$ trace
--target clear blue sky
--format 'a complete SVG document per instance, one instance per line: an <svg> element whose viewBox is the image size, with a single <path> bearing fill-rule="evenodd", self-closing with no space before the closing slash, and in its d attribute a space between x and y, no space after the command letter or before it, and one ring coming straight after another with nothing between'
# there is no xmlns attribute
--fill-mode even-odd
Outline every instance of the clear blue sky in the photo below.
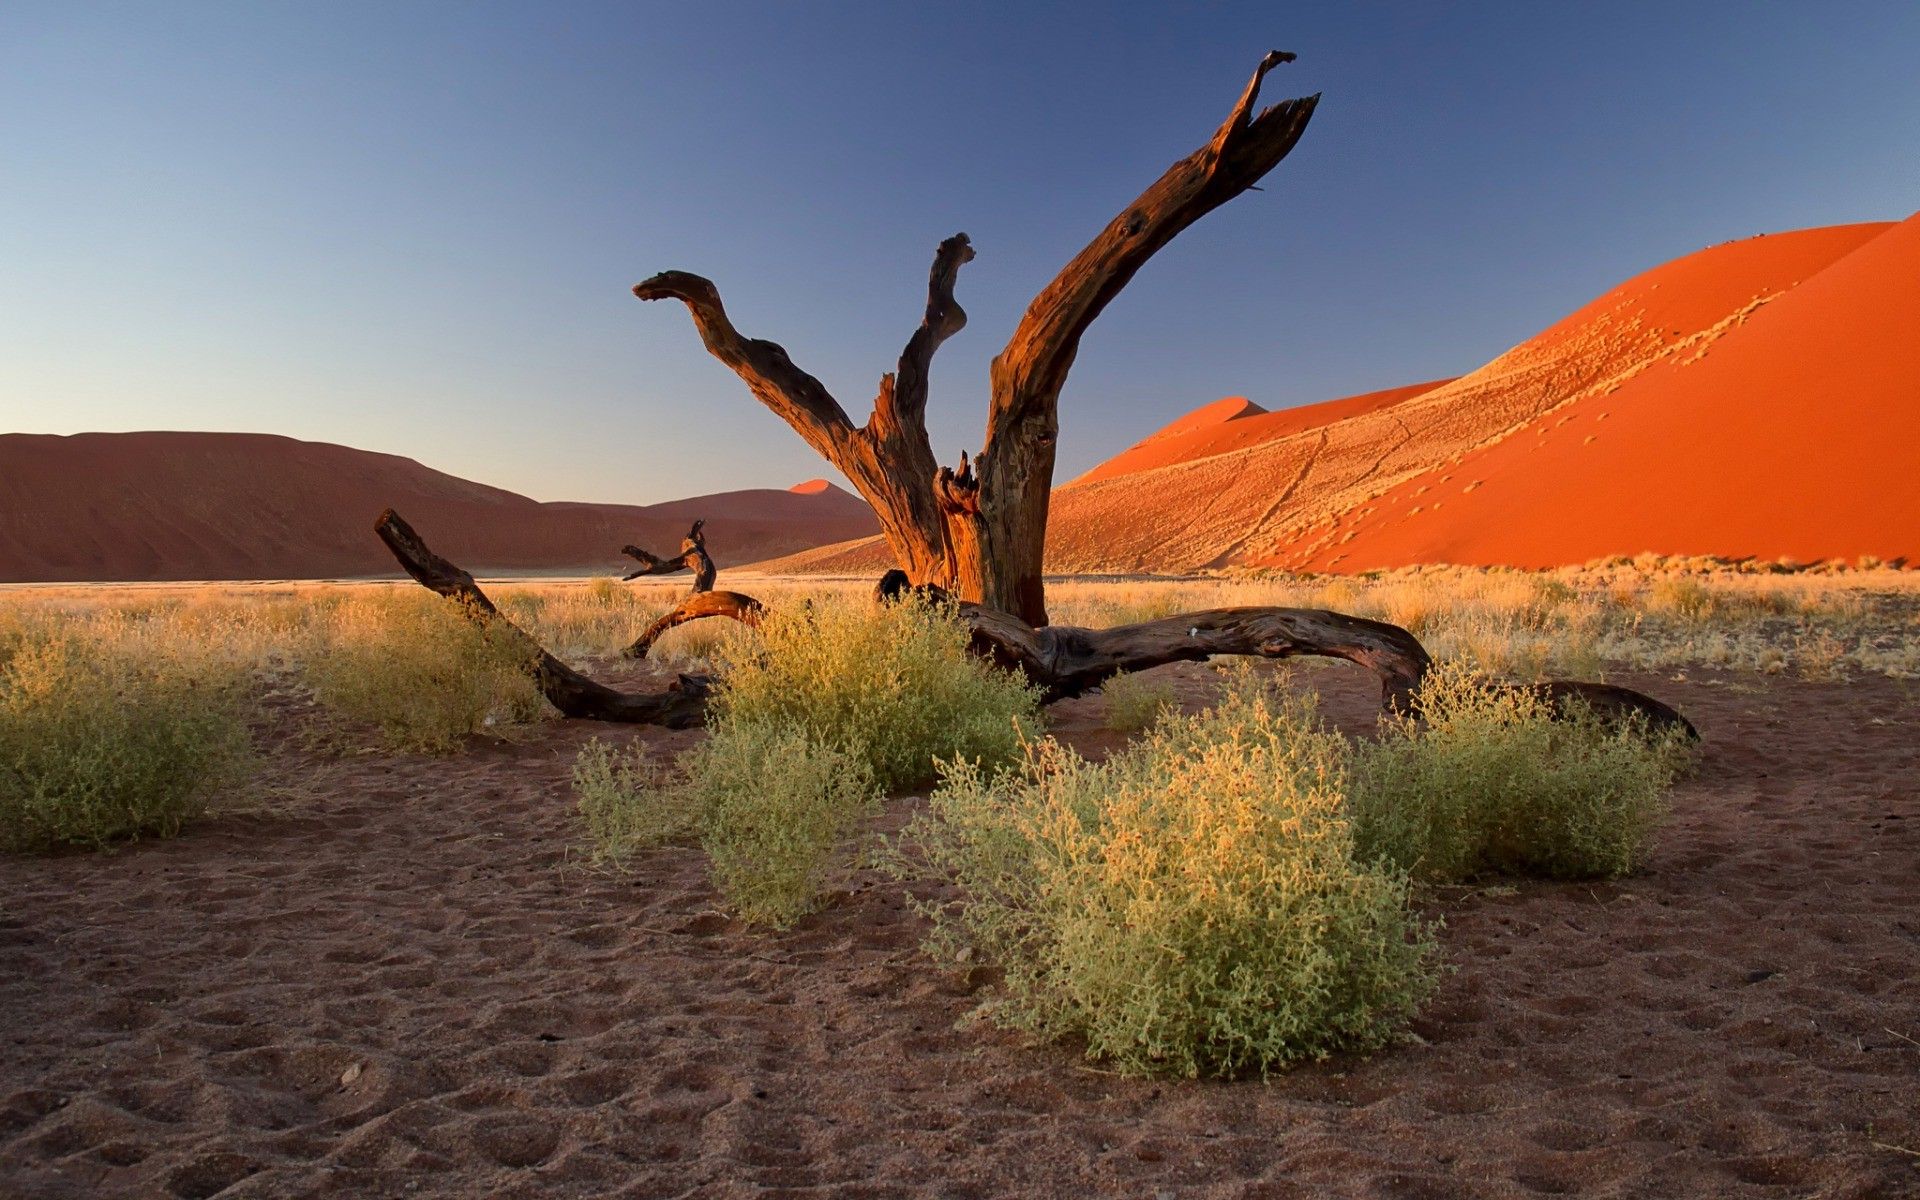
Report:
<svg viewBox="0 0 1920 1200"><path fill-rule="evenodd" d="M1124 204L1216 128L1266 48L1301 55L1270 78L1268 97L1325 92L1304 142L1267 182L1180 237L1143 271L1087 337L1062 406L1063 480L1195 405L1236 392L1276 408L1468 370L1638 270L1702 246L1762 231L1904 216L1920 206L1920 10L1916 2L1081 5L102 3L0 4L0 431L260 430L387 451L544 499L651 501L740 486L784 486L826 467L701 347L679 307L632 300L629 285L669 266L715 278L742 330L781 342L860 418L916 321L935 243L963 229L979 249L959 288L972 322L937 360L930 424L943 461L980 440L987 366L1031 295Z"/></svg>

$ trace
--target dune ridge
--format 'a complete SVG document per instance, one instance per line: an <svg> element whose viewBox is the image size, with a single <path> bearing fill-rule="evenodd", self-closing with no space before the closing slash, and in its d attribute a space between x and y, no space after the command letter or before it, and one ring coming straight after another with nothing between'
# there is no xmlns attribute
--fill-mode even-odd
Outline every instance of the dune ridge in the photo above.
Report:
<svg viewBox="0 0 1920 1200"><path fill-rule="evenodd" d="M1520 434L1399 483L1366 509L1344 513L1281 541L1263 561L1294 567L1357 570L1416 561L1543 566L1633 552L1797 560L1920 557L1920 215L1877 234L1793 287L1756 299L1600 388L1575 394Z"/></svg>

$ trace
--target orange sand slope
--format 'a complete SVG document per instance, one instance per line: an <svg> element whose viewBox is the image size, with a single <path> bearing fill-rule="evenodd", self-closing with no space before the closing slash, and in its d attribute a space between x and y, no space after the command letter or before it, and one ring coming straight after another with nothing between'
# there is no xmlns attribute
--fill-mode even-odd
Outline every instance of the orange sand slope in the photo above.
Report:
<svg viewBox="0 0 1920 1200"><path fill-rule="evenodd" d="M1103 462L1065 486L1081 484L1228 453L1319 428L1346 418L1381 410L1452 381L1440 380L1271 412L1242 397L1228 397L1183 416L1117 456Z"/></svg>
<svg viewBox="0 0 1920 1200"><path fill-rule="evenodd" d="M1054 571L1182 571L1243 564L1349 571L1429 561L1554 565L1646 551L1813 559L1865 555L1920 558L1920 454L1915 437L1920 391L1920 224L1915 220L1811 229L1727 243L1680 258L1628 281L1474 372L1456 379L1271 414L1237 398L1207 406L1054 492L1047 565ZM808 551L771 565L787 570L864 571L886 560L884 547L872 540Z"/></svg>
<svg viewBox="0 0 1920 1200"><path fill-rule="evenodd" d="M117 434L0 435L0 581L286 578L387 573L398 569L371 529L382 508L393 505L446 555L472 569L615 569L628 542L660 552L676 549L691 520L704 517L714 554L724 565L868 534L878 526L865 502L836 487L739 491L649 506L547 503L446 475L406 458L268 435L146 432Z"/></svg>
<svg viewBox="0 0 1920 1200"><path fill-rule="evenodd" d="M1352 570L1422 561L1543 566L1640 551L1811 560L1865 556L1920 558L1920 215L1874 233L1802 282L1711 327L1710 334L1675 340L1643 370L1605 389L1583 391L1517 435L1402 483L1372 503L1250 556L1291 566ZM1844 243L1843 229L1761 238L1697 256L1791 256L1794 241L1825 235ZM1646 278L1679 272L1684 260ZM1693 324L1711 315L1703 304Z"/></svg>

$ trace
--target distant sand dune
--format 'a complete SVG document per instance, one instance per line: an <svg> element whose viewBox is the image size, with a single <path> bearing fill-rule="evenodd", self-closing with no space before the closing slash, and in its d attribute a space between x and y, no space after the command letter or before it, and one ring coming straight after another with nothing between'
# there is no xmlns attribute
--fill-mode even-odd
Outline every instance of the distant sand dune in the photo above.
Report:
<svg viewBox="0 0 1920 1200"><path fill-rule="evenodd" d="M541 502L429 469L408 458L258 434L143 432L63 436L0 434L0 582L37 581L300 578L396 572L396 565L371 530L383 507L394 505L454 560L476 570L614 569L629 542L660 552L675 549L692 519L705 518L715 556L724 564L776 555L872 532L878 524L863 500L816 480L793 491L760 488L646 506Z"/></svg>

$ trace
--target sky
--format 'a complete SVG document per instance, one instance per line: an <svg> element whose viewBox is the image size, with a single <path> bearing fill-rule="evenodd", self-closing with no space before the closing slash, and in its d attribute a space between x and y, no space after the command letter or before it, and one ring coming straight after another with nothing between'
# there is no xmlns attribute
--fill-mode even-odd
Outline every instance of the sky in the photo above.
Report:
<svg viewBox="0 0 1920 1200"><path fill-rule="evenodd" d="M1701 247L1757 233L1908 215L1920 206L1920 3L1887 2L1042 4L48 3L0 4L0 433L170 429L267 432L388 452L537 498L638 503L836 475L703 349L679 305L636 302L630 285L667 267L712 277L743 332L779 342L860 420L919 318L934 246L963 230L978 250L958 288L971 322L936 358L928 425L943 462L980 443L989 365L1032 296L1119 210L1223 121L1264 50L1291 49L1300 59L1269 76L1265 99L1324 93L1305 138L1264 184L1201 221L1154 257L1088 333L1060 405L1062 482L1199 404L1237 393L1273 409L1466 372L1636 273Z"/></svg>

